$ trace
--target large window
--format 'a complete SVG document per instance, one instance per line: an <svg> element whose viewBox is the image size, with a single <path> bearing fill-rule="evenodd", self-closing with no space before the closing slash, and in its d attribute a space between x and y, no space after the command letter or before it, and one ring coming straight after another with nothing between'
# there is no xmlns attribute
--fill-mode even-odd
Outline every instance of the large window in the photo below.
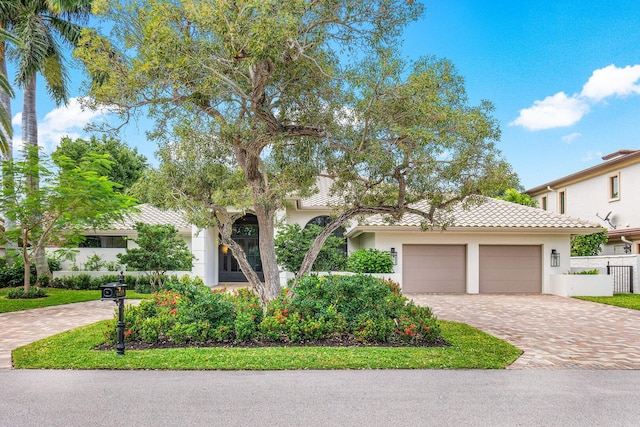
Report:
<svg viewBox="0 0 640 427"><path fill-rule="evenodd" d="M620 177L619 173L617 174L609 177L609 199L612 200L619 200L620 198Z"/></svg>
<svg viewBox="0 0 640 427"><path fill-rule="evenodd" d="M124 236L86 236L84 240L79 245L79 247L84 248L126 248L127 246L126 240Z"/></svg>

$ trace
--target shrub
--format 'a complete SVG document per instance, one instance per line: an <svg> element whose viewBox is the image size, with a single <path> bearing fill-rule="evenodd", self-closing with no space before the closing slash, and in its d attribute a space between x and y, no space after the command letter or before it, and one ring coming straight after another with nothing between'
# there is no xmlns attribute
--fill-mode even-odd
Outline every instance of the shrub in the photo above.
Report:
<svg viewBox="0 0 640 427"><path fill-rule="evenodd" d="M51 281L50 286L56 288L80 290L85 289L99 289L100 285L117 282L119 281L119 275L114 274L92 277L87 274L81 274L79 275L56 278ZM125 283L127 286L127 290L132 290L137 292L150 294L152 291L151 286L148 280L145 276L125 276ZM169 280L178 281L175 277L165 279L165 281ZM165 290L168 287L164 286L157 291Z"/></svg>
<svg viewBox="0 0 640 427"><path fill-rule="evenodd" d="M322 227L312 224L302 229L298 224L285 225L278 233L275 239L277 261L281 265L288 271L296 273L300 268L304 258L318 234L322 231ZM345 239L336 236L332 234L327 238L312 267L312 271L340 271L345 268L347 259L346 254L343 248L345 244Z"/></svg>
<svg viewBox="0 0 640 427"><path fill-rule="evenodd" d="M358 273L393 273L393 260L388 253L375 249L361 249L352 253L348 258L347 267L348 271Z"/></svg>
<svg viewBox="0 0 640 427"><path fill-rule="evenodd" d="M42 298L47 296L46 292L44 289L37 287L30 287L29 292L25 292L23 287L20 287L9 290L7 297L9 299L23 299Z"/></svg>
<svg viewBox="0 0 640 427"><path fill-rule="evenodd" d="M367 344L390 342L409 345L421 345L432 342L439 337L439 330L429 308L416 306L400 293L398 285L390 280L383 281L367 275L348 276L334 275L330 276L305 276L291 296L285 290L280 297L272 301L263 309L257 296L249 289L242 289L234 294L212 290L199 282L185 277L177 281L169 280L171 290L155 293L153 300L144 300L136 307L127 307L125 311L125 339L149 342L169 340L177 344L212 341L219 342L245 342L261 340L288 343L311 342L326 338L354 340ZM105 336L109 343L115 343L115 321Z"/></svg>
<svg viewBox="0 0 640 427"><path fill-rule="evenodd" d="M591 269L593 270L588 270L572 272L567 273L567 274L576 275L596 275L600 274L599 270L597 269Z"/></svg>
<svg viewBox="0 0 640 427"><path fill-rule="evenodd" d="M5 259L2 259L2 264L0 267L0 287L16 287L24 285L24 262L22 258L18 256L13 258L13 261L10 266ZM47 258L48 263L51 271L60 271L60 261L53 258ZM32 264L30 269L31 277L31 283L37 283L36 278L36 269L35 264ZM45 286L46 284L42 278L40 283Z"/></svg>
<svg viewBox="0 0 640 427"><path fill-rule="evenodd" d="M87 259L84 265L84 270L89 271L99 271L105 266L105 262L100 255L99 255L94 252L94 254L87 258Z"/></svg>

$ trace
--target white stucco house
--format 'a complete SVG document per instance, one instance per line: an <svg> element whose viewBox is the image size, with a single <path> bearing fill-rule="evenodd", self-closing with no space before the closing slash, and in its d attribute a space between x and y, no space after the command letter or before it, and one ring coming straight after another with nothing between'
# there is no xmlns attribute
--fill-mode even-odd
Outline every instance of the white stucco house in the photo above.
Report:
<svg viewBox="0 0 640 427"><path fill-rule="evenodd" d="M608 230L609 241L603 248L602 255L640 254L640 194L635 186L640 183L640 150L623 149L605 156L602 163L529 189L525 193L538 201L538 206L543 210L585 219L596 222Z"/></svg>
<svg viewBox="0 0 640 427"><path fill-rule="evenodd" d="M399 222L391 225L380 216L373 216L346 226L344 231L349 252L362 248L373 248L390 252L396 261L393 274L389 276L400 283L404 292L489 293L553 293L554 277L570 270L570 236L577 234L588 234L602 230L598 224L549 211L519 205L493 199L486 199L485 203L467 210L458 207L454 210L455 224L444 230L423 231L420 227L420 217L408 214ZM149 205L142 205L139 212L120 226L108 231L94 233L93 240L108 243L118 241L115 237L132 235L135 221L175 224L196 257L192 274L201 277L208 286L231 282L241 282L245 280L228 248L219 244L217 229L198 230L189 225L176 212L163 212ZM310 222L322 225L325 218L331 214L329 190L329 183L320 181L317 194L307 198L292 198L290 205L280 214L284 222L305 225ZM252 265L259 271L260 265L257 222L255 216L247 214L234 226L234 239L242 245ZM87 253L107 251L109 258L125 248L82 248ZM282 272L281 277L284 284L291 273Z"/></svg>

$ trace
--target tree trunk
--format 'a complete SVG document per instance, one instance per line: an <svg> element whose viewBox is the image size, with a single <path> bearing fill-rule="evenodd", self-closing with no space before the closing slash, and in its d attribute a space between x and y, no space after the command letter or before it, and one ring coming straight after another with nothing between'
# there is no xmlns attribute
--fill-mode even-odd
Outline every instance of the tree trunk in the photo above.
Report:
<svg viewBox="0 0 640 427"><path fill-rule="evenodd" d="M277 298L280 294L281 290L279 273L279 269L277 264L274 244L275 230L274 221L275 211L264 206L257 206L255 210L258 221L259 229L259 245L261 260L264 276L265 298L270 301Z"/></svg>
<svg viewBox="0 0 640 427"><path fill-rule="evenodd" d="M30 271L31 263L26 242L28 237L28 231L24 228L22 232L23 246L22 251L22 255L24 262L24 290L25 294L28 294L31 285L30 280Z"/></svg>
<svg viewBox="0 0 640 427"><path fill-rule="evenodd" d="M229 241L222 241L230 247L243 272L264 303L277 298L280 294L279 270L277 266L274 243L274 228L275 210L274 205L271 201L267 181L261 170L262 162L258 154L244 148L241 143L233 147L235 156L244 173L246 181L252 193L253 207L258 221L259 233L259 246L264 278L263 284L248 262L242 249L230 239L230 227L224 234L223 238Z"/></svg>
<svg viewBox="0 0 640 427"><path fill-rule="evenodd" d="M34 73L25 84L23 90L22 135L24 145L34 147L30 164L29 188L33 195L37 197L37 193L39 189L39 179L38 166L39 158L37 149L38 145L38 137L36 107L36 75ZM48 266L44 245L38 247L35 253L35 262L38 279L46 277L50 280L52 275ZM42 215L39 206L33 215Z"/></svg>

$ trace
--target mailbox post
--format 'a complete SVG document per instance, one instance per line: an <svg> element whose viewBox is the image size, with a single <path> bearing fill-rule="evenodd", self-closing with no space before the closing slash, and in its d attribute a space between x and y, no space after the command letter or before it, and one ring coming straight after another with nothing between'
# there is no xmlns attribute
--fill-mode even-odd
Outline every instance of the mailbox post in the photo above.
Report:
<svg viewBox="0 0 640 427"><path fill-rule="evenodd" d="M124 329L125 325L124 318L124 301L126 297L126 284L124 284L124 275L121 270L119 277L119 282L115 283L108 283L100 286L101 292L101 301L114 301L118 306L117 338L116 351L117 355L125 355L124 334Z"/></svg>

